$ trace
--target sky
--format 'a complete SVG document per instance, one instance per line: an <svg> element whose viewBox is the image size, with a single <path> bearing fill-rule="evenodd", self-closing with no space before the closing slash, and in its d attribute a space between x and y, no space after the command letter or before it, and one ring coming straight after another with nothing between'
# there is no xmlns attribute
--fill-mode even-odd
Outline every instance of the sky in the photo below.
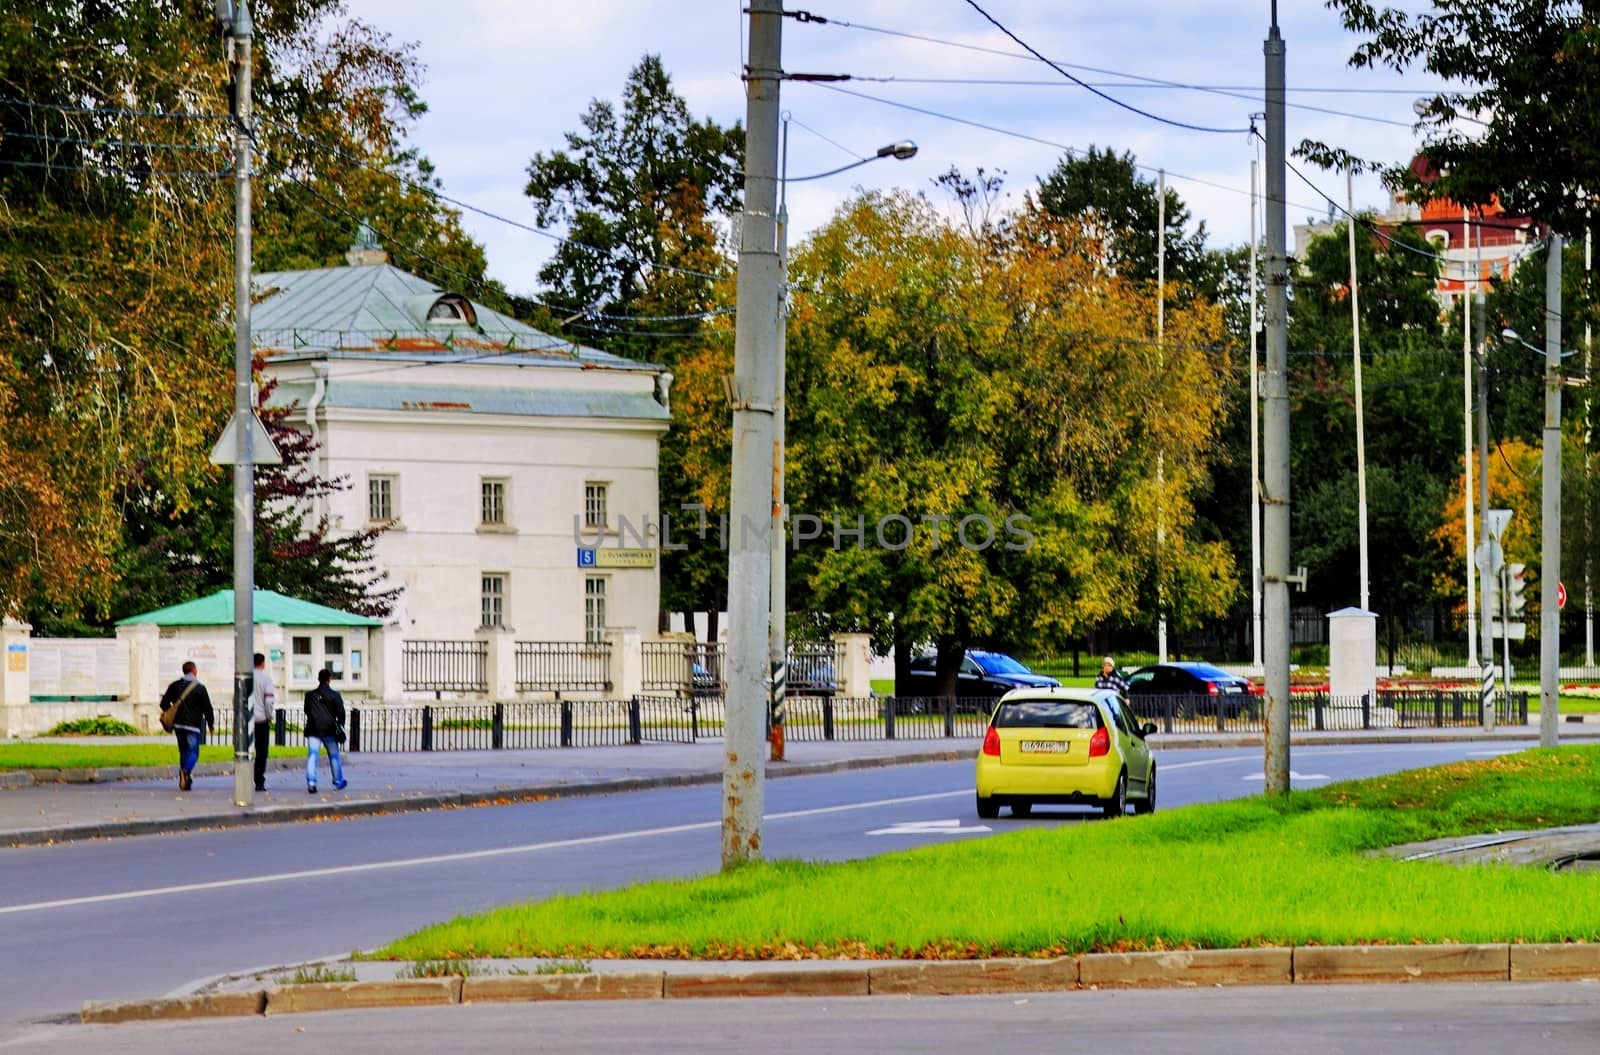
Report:
<svg viewBox="0 0 1600 1055"><path fill-rule="evenodd" d="M788 81L782 85L782 109L791 115L787 172L792 179L836 168L898 140L911 139L921 148L912 160L881 159L833 177L790 183L791 245L822 224L858 189L901 187L950 206L933 179L952 167L1003 172L1011 207L1071 150L1098 146L1130 151L1152 181L1160 168L1217 248L1248 242L1250 163L1262 145L1242 131L1201 132L1175 127L1097 97L1040 61L974 49L1027 54L964 0L787 0L786 8L823 16L829 23L783 22L785 71L899 79L897 83L855 80L831 87ZM594 98L617 100L630 70L645 53L657 54L693 114L725 124L745 121L743 0L587 0L583 3L408 0L347 0L351 14L418 48L428 112L414 130L413 142L435 165L446 195L531 227L534 209L522 192L531 155L560 148ZM1224 129L1245 129L1262 109L1263 47L1270 16L1270 0L977 0L981 7L1033 48L1116 100L1173 121ZM1289 144L1311 137L1384 162L1405 162L1417 147L1412 103L1441 86L1424 72L1352 69L1347 62L1359 41L1317 0L1286 0L1277 7L1286 49ZM538 269L555 242L502 221L467 211L464 225L487 249L490 274L516 293L536 293ZM1288 223L1327 217L1328 202L1289 173ZM1356 208L1385 208L1389 198L1376 176L1355 180ZM1345 202L1345 178L1290 160L1326 193ZM1202 86L1245 96L1149 84L1148 79ZM1029 84L952 84L949 79L1036 82Z"/></svg>

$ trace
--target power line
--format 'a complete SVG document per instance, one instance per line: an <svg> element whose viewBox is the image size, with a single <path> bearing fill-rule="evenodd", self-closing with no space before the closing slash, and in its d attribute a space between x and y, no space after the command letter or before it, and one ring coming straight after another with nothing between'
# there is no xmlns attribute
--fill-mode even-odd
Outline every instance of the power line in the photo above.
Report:
<svg viewBox="0 0 1600 1055"><path fill-rule="evenodd" d="M537 226L524 223L447 195L435 187L372 164L367 160L336 147L321 142L296 130L286 123L263 115L260 121L280 127L289 135L311 146L370 171L380 174L458 208L559 243L597 252L605 252L598 247L569 238ZM731 276L714 274L662 263L651 263L651 268L707 279L716 282L732 281Z"/></svg>
<svg viewBox="0 0 1600 1055"><path fill-rule="evenodd" d="M1221 134L1236 134L1246 132L1249 128L1225 128L1202 126L1165 117L1142 109L1119 99L1090 85L1043 55L987 12L974 0L967 0L968 5L994 26L1040 61L1045 63L1069 80L1104 100L1145 118L1170 126L1198 132Z"/></svg>
<svg viewBox="0 0 1600 1055"><path fill-rule="evenodd" d="M173 120L201 120L227 122L232 120L231 115L218 113L142 110L114 107L98 107L53 103L0 95L0 106L6 105L39 110L100 115L138 117Z"/></svg>

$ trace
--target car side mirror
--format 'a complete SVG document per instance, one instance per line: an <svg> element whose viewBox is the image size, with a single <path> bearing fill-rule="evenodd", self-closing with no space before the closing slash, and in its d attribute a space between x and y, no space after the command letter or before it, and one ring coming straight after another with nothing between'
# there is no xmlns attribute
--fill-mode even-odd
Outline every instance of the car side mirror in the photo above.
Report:
<svg viewBox="0 0 1600 1055"><path fill-rule="evenodd" d="M1157 731L1157 726L1151 722L1145 722L1140 728L1140 734L1141 738L1146 738Z"/></svg>

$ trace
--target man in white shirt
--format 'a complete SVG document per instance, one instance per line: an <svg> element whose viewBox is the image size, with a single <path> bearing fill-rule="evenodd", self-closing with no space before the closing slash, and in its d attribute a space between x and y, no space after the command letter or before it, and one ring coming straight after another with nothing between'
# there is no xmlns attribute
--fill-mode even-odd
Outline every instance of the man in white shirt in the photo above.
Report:
<svg viewBox="0 0 1600 1055"><path fill-rule="evenodd" d="M255 653L250 695L254 728L254 775L255 791L265 791L265 778L272 722L276 707L275 685L263 654Z"/></svg>

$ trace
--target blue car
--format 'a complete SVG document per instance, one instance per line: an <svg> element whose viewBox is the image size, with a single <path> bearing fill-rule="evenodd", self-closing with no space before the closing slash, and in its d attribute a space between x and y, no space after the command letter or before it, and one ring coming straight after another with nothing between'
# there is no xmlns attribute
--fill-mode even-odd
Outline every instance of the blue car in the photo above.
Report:
<svg viewBox="0 0 1600 1055"><path fill-rule="evenodd" d="M967 650L956 678L956 699L993 700L1017 688L1058 688L1060 683L1054 678L1036 673L1006 654L980 650ZM914 659L904 684L896 683L896 696L904 698L934 697L936 690L936 674L937 654L931 652ZM988 707L976 708L987 712Z"/></svg>

